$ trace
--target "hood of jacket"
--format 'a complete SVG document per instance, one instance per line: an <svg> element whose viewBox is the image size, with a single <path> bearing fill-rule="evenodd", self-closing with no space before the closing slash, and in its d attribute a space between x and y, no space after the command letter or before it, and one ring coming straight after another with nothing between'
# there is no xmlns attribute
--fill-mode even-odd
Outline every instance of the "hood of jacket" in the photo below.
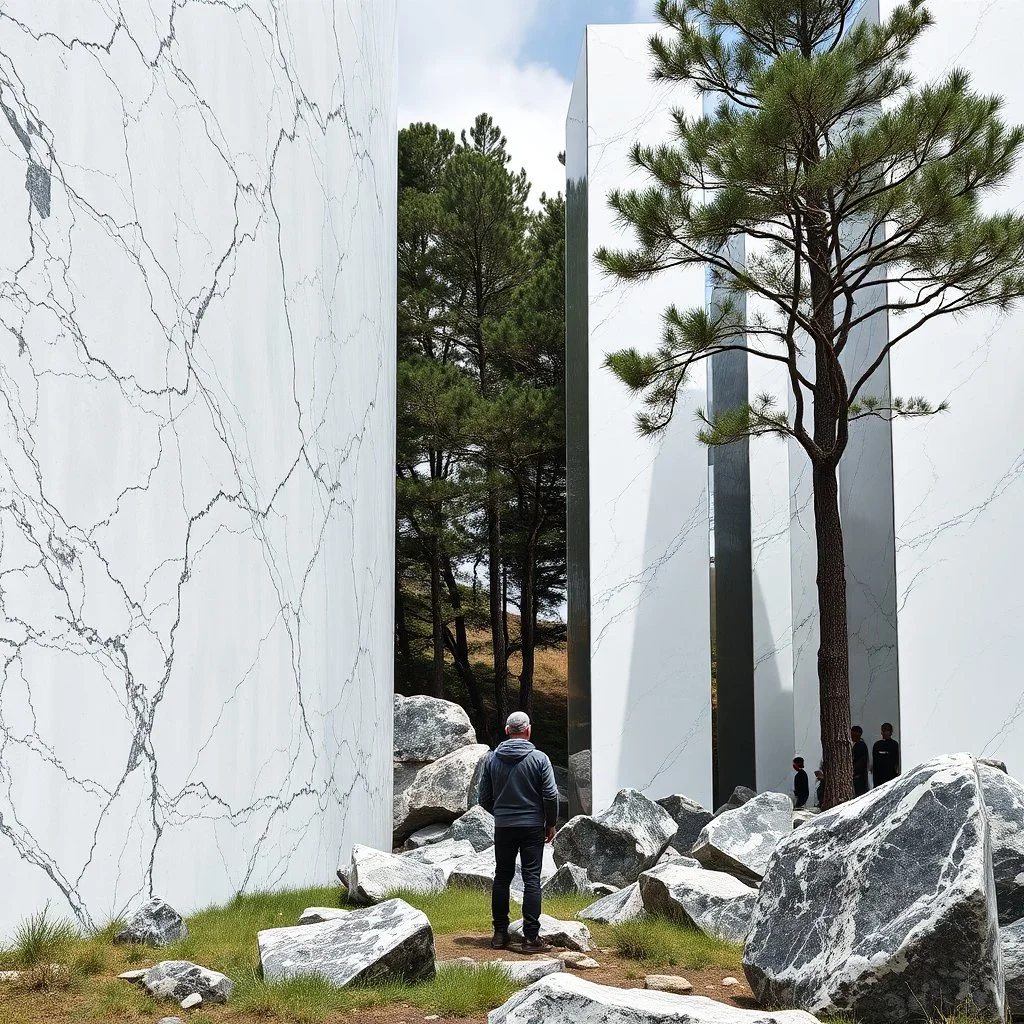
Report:
<svg viewBox="0 0 1024 1024"><path fill-rule="evenodd" d="M503 741L495 748L494 754L504 762L510 764L515 764L523 759L536 749L533 743L525 739L516 738Z"/></svg>

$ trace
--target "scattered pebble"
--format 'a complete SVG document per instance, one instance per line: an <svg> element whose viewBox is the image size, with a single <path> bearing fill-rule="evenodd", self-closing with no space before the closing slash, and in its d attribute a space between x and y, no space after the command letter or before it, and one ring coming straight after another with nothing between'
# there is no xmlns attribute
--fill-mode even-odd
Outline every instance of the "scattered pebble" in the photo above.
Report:
<svg viewBox="0 0 1024 1024"><path fill-rule="evenodd" d="M203 1001L202 996L199 992L194 992L184 998L179 1005L184 1009L188 1009L200 1005Z"/></svg>
<svg viewBox="0 0 1024 1024"><path fill-rule="evenodd" d="M722 987L735 987L741 984L737 978L729 976L722 980Z"/></svg>
<svg viewBox="0 0 1024 1024"><path fill-rule="evenodd" d="M181 1018L177 1017L164 1017L166 1018L161 1018L158 1024L184 1024L184 1022Z"/></svg>
<svg viewBox="0 0 1024 1024"><path fill-rule="evenodd" d="M568 966L584 969L595 969L601 965L591 957L583 953L576 951L566 951L557 954L556 958Z"/></svg>
<svg viewBox="0 0 1024 1024"><path fill-rule="evenodd" d="M12 983L17 981L19 977L19 971L0 971L0 983Z"/></svg>
<svg viewBox="0 0 1024 1024"><path fill-rule="evenodd" d="M145 976L148 969L135 969L126 971L118 975L119 979L133 983L139 984Z"/></svg>
<svg viewBox="0 0 1024 1024"><path fill-rule="evenodd" d="M440 1019L439 1015L430 1015L423 1017L424 1021L432 1021Z"/></svg>
<svg viewBox="0 0 1024 1024"><path fill-rule="evenodd" d="M645 988L653 990L679 994L684 994L692 991L693 987L689 981L679 976L661 975L651 975L644 977Z"/></svg>

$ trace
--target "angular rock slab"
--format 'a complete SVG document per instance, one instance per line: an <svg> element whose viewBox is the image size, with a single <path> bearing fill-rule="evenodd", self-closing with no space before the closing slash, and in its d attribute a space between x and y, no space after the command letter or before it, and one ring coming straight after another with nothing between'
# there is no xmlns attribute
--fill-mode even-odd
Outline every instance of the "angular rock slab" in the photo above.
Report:
<svg viewBox="0 0 1024 1024"><path fill-rule="evenodd" d="M224 975L188 961L165 961L155 965L146 972L141 982L151 997L158 999L180 1002L195 994L199 995L204 1003L227 1003L233 993L233 982Z"/></svg>
<svg viewBox="0 0 1024 1024"><path fill-rule="evenodd" d="M644 908L638 882L628 886L598 900L577 914L578 918L605 924L617 924L634 920L644 913Z"/></svg>
<svg viewBox="0 0 1024 1024"><path fill-rule="evenodd" d="M437 867L446 872L455 861L472 856L476 853L472 844L467 841L444 840L440 842L423 846L401 854L401 858L410 862Z"/></svg>
<svg viewBox="0 0 1024 1024"><path fill-rule="evenodd" d="M682 924L694 927L705 934L725 941L741 944L747 936L758 893L732 875L671 862L641 874L639 886L643 906L648 913L663 916Z"/></svg>
<svg viewBox="0 0 1024 1024"><path fill-rule="evenodd" d="M413 851L443 841L450 826L441 824L435 824L419 829L407 838L402 846L404 851Z"/></svg>
<svg viewBox="0 0 1024 1024"><path fill-rule="evenodd" d="M415 770L411 776L406 772L395 772L395 802L393 810L393 840L395 846L400 846L408 836L427 825L436 824L451 824L477 802L477 793L485 755L490 751L485 745L476 744L461 747L433 762Z"/></svg>
<svg viewBox="0 0 1024 1024"><path fill-rule="evenodd" d="M1024 1014L1024 921L1019 921L1000 930L1000 940L1005 980L1006 1004L1011 1018L1018 1019Z"/></svg>
<svg viewBox="0 0 1024 1024"><path fill-rule="evenodd" d="M319 974L339 988L355 981L398 979L413 982L432 979L435 969L435 949L432 928L425 914L398 898L369 908L352 911L345 918L316 924L258 931L257 938L264 980L278 981L302 975Z"/></svg>
<svg viewBox="0 0 1024 1024"><path fill-rule="evenodd" d="M978 1019L1003 1021L1005 1013L995 889L988 849L988 823L977 769L970 755L951 755L925 763L884 786L823 814L788 835L779 845L764 876L744 950L744 970L755 996L761 1003L796 1005L815 1013L848 1016L878 1024L899 1024L920 1017L935 1018L969 1004Z"/></svg>
<svg viewBox="0 0 1024 1024"><path fill-rule="evenodd" d="M573 864L566 863L559 867L553 876L544 881L542 885L542 896L588 894L591 890L591 884L585 869Z"/></svg>
<svg viewBox="0 0 1024 1024"><path fill-rule="evenodd" d="M674 849L683 854L688 854L704 826L712 819L713 815L701 805L680 794L674 794L655 801L670 814L676 823L677 831L670 843L670 849Z"/></svg>
<svg viewBox="0 0 1024 1024"><path fill-rule="evenodd" d="M793 803L787 795L776 793L764 793L755 796L741 806L717 816L703 828L691 851L691 856L708 868L733 874L744 880L758 881L767 867L771 855L780 840L792 833Z"/></svg>
<svg viewBox="0 0 1024 1024"><path fill-rule="evenodd" d="M676 823L667 811L635 790L623 789L617 794L609 809L594 817L580 815L570 820L555 836L554 857L557 866L571 862L585 869L591 881L624 887L636 881L640 873L655 865L677 831Z"/></svg>
<svg viewBox="0 0 1024 1024"><path fill-rule="evenodd" d="M358 844L353 847L351 864L348 874L348 885L349 899L357 903L376 903L399 891L422 893L442 892L445 888L447 880L444 872L432 865L418 863L404 856L391 854Z"/></svg>
<svg viewBox="0 0 1024 1024"><path fill-rule="evenodd" d="M460 705L442 699L421 695L406 697L396 694L394 698L394 722L393 759L398 762L432 762L462 747L477 744L477 738L468 715Z"/></svg>
<svg viewBox="0 0 1024 1024"><path fill-rule="evenodd" d="M1004 771L978 760L978 771L989 820L991 853L1000 925L1007 925L1024 918L1024 786Z"/></svg>
<svg viewBox="0 0 1024 1024"><path fill-rule="evenodd" d="M154 947L165 947L188 938L189 932L185 921L168 903L158 898L153 898L143 905L131 915L123 929L116 933L113 940L114 944L143 944Z"/></svg>
<svg viewBox="0 0 1024 1024"><path fill-rule="evenodd" d="M479 852L494 846L494 830L495 824L493 815L478 804L471 807L451 824L442 837L442 841L447 840L471 843L475 851Z"/></svg>
<svg viewBox="0 0 1024 1024"><path fill-rule="evenodd" d="M488 1024L817 1024L814 1017L800 1010L775 1011L742 1009L700 996L679 995L643 989L624 989L596 984L571 973L552 974L517 993L507 1003L488 1014Z"/></svg>
<svg viewBox="0 0 1024 1024"><path fill-rule="evenodd" d="M717 808L712 816L717 817L725 813L736 809L742 806L757 795L756 791L744 786L736 786L726 802Z"/></svg>
<svg viewBox="0 0 1024 1024"><path fill-rule="evenodd" d="M592 937L588 927L577 921L561 921L542 913L539 920L540 924L539 938L555 947L585 953L591 950ZM509 939L514 942L520 942L524 939L522 918L510 923L508 931Z"/></svg>

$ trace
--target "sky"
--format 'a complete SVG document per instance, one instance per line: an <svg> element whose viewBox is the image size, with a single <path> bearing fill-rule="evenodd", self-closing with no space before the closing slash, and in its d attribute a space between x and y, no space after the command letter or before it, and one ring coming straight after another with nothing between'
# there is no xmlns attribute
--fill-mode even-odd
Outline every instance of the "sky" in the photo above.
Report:
<svg viewBox="0 0 1024 1024"><path fill-rule="evenodd" d="M514 166L525 167L534 186L533 199L543 192L564 191L564 170L556 158L564 148L565 117L586 23L652 22L653 0L399 0L399 126L416 121L431 121L459 133L479 112L489 112L507 136Z"/></svg>

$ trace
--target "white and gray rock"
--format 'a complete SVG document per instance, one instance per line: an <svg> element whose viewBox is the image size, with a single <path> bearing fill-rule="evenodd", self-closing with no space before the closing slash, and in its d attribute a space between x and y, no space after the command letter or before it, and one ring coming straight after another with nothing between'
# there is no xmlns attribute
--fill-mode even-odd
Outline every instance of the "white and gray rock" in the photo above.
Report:
<svg viewBox="0 0 1024 1024"><path fill-rule="evenodd" d="M393 841L395 846L400 846L408 836L427 825L452 823L476 803L478 786L484 758L489 751L485 745L475 744L461 747L431 763L409 772L395 772L395 799L393 811Z"/></svg>
<svg viewBox="0 0 1024 1024"><path fill-rule="evenodd" d="M1024 919L1002 928L1000 932L1000 941L1005 980L1006 1007L1012 1019L1019 1019L1024 1013Z"/></svg>
<svg viewBox="0 0 1024 1024"><path fill-rule="evenodd" d="M641 872L655 865L677 831L676 823L669 813L636 790L623 788L616 796L611 806L605 811L594 817L580 815L570 820L555 836L554 857L557 865L572 863L584 868L592 881L624 887L636 881Z"/></svg>
<svg viewBox="0 0 1024 1024"><path fill-rule="evenodd" d="M476 852L472 844L464 840L457 841L449 840L423 846L401 854L402 859L410 862L433 866L437 867L446 872L454 862L466 857L473 856Z"/></svg>
<svg viewBox="0 0 1024 1024"><path fill-rule="evenodd" d="M592 757L590 749L574 752L569 756L568 763L569 786L570 804L580 809L592 809Z"/></svg>
<svg viewBox="0 0 1024 1024"><path fill-rule="evenodd" d="M482 888L490 888L493 882L496 868L494 847L465 857L446 865L448 884ZM556 869L552 847L545 844L541 872L541 886L556 873ZM510 888L513 898L520 899L524 888L520 865L517 858L517 869Z"/></svg>
<svg viewBox="0 0 1024 1024"><path fill-rule="evenodd" d="M693 986L688 980L680 976L666 975L647 975L644 980L644 987L649 990L672 993L683 995L692 992Z"/></svg>
<svg viewBox="0 0 1024 1024"><path fill-rule="evenodd" d="M742 1009L699 996L686 996L642 989L626 989L595 984L568 971L547 977L514 995L511 999L488 1016L488 1024L818 1024L810 1014L797 1010L778 1011Z"/></svg>
<svg viewBox="0 0 1024 1024"><path fill-rule="evenodd" d="M1001 760L989 758L977 758L978 763L994 768L1005 773L1008 772L1007 766L1005 762Z"/></svg>
<svg viewBox="0 0 1024 1024"><path fill-rule="evenodd" d="M1006 925L1024 918L1024 786L1004 771L978 760L978 770L989 820L992 861L1000 925Z"/></svg>
<svg viewBox="0 0 1024 1024"><path fill-rule="evenodd" d="M222 1004L230 1000L234 987L232 981L222 974L188 961L165 961L155 965L147 971L142 983L152 998L180 1003L190 995L198 994L204 1002Z"/></svg>
<svg viewBox="0 0 1024 1024"><path fill-rule="evenodd" d="M589 929L579 921L561 921L542 913L540 917L540 925L539 938L554 947L572 950L584 953L591 951L592 938ZM519 919L510 924L508 934L511 941L520 943L523 939L523 920Z"/></svg>
<svg viewBox="0 0 1024 1024"><path fill-rule="evenodd" d="M712 816L717 817L724 813L734 810L742 806L757 795L756 791L744 786L736 786L726 802L717 808Z"/></svg>
<svg viewBox="0 0 1024 1024"><path fill-rule="evenodd" d="M411 851L443 841L450 826L443 824L436 824L423 827L412 834L404 843L402 847L404 851Z"/></svg>
<svg viewBox="0 0 1024 1024"><path fill-rule="evenodd" d="M503 971L514 981L523 985L527 985L549 975L561 972L565 967L564 963L557 959L540 958L512 961L486 961L485 964Z"/></svg>
<svg viewBox="0 0 1024 1024"><path fill-rule="evenodd" d="M128 920L123 929L116 933L113 940L115 944L143 944L155 947L165 947L188 938L189 932L185 921L170 905L160 898L153 898L137 909Z"/></svg>
<svg viewBox="0 0 1024 1024"><path fill-rule="evenodd" d="M156 1024L184 1024L184 1021L179 1017L162 1017Z"/></svg>
<svg viewBox="0 0 1024 1024"><path fill-rule="evenodd" d="M634 920L645 911L637 882L632 884L598 900L577 914L578 918L605 924L617 924Z"/></svg>
<svg viewBox="0 0 1024 1024"><path fill-rule="evenodd" d="M723 873L668 862L640 875L639 888L644 908L648 913L663 916L682 924L694 927L709 936L740 944L746 936L757 899L757 892L733 876Z"/></svg>
<svg viewBox="0 0 1024 1024"><path fill-rule="evenodd" d="M198 992L193 993L181 1000L180 1005L181 1009L190 1009L200 1005L203 1003L203 997Z"/></svg>
<svg viewBox="0 0 1024 1024"><path fill-rule="evenodd" d="M567 768L555 765L553 765L553 771L558 791L558 822L563 822L568 819L569 796L569 772Z"/></svg>
<svg viewBox="0 0 1024 1024"><path fill-rule="evenodd" d="M819 813L818 809L805 808L795 809L792 816L793 828L797 828L812 820Z"/></svg>
<svg viewBox="0 0 1024 1024"><path fill-rule="evenodd" d="M139 969L134 969L123 972L118 975L118 979L137 985L142 985L149 968L143 968ZM0 975L0 980L2 980L2 975Z"/></svg>
<svg viewBox="0 0 1024 1024"><path fill-rule="evenodd" d="M973 1015L986 1020L1003 1020L1005 1012L995 888L988 850L988 823L975 759L964 754L937 758L912 770L876 790L822 814L790 834L778 845L763 879L744 951L744 969L754 995L760 1003L797 1005L812 1012L894 1024L919 1017L933 1018L969 1003Z"/></svg>
<svg viewBox="0 0 1024 1024"><path fill-rule="evenodd" d="M345 910L340 908L318 907L311 907L304 910L298 921L298 925L306 925L322 923L326 921L338 920L348 915L351 911Z"/></svg>
<svg viewBox="0 0 1024 1024"><path fill-rule="evenodd" d="M542 884L542 896L586 894L591 893L591 885L586 870L574 864L567 863L559 867L555 873Z"/></svg>
<svg viewBox="0 0 1024 1024"><path fill-rule="evenodd" d="M770 856L781 839L792 833L792 803L788 795L777 793L764 793L755 796L738 808L717 816L703 828L691 851L692 856L707 868L731 873L744 880L759 880L767 867Z"/></svg>
<svg viewBox="0 0 1024 1024"><path fill-rule="evenodd" d="M477 803L455 820L444 833L442 840L463 841L471 843L475 851L479 852L494 846L494 816Z"/></svg>
<svg viewBox="0 0 1024 1024"><path fill-rule="evenodd" d="M570 950L565 950L557 955L556 959L568 966L583 969L594 969L600 966L599 964L586 954L578 951Z"/></svg>
<svg viewBox="0 0 1024 1024"><path fill-rule="evenodd" d="M394 698L394 724L393 757L396 762L433 762L459 748L476 744L476 735L468 715L460 705L442 699L421 695L406 697L396 694Z"/></svg>
<svg viewBox="0 0 1024 1024"><path fill-rule="evenodd" d="M399 979L409 982L428 980L434 975L435 950L432 928L425 914L398 898L369 908L352 911L345 918L318 924L259 931L257 939L264 979L271 982L308 974L321 975L338 988L357 980L368 981Z"/></svg>
<svg viewBox="0 0 1024 1024"><path fill-rule="evenodd" d="M348 881L349 899L357 903L376 903L399 891L422 893L441 892L447 886L444 872L434 866L416 863L401 855L395 855L357 844L353 849Z"/></svg>
<svg viewBox="0 0 1024 1024"><path fill-rule="evenodd" d="M655 801L671 815L677 826L676 834L671 841L670 848L684 854L688 854L702 829L713 817L712 813L696 802L681 794L674 794Z"/></svg>

